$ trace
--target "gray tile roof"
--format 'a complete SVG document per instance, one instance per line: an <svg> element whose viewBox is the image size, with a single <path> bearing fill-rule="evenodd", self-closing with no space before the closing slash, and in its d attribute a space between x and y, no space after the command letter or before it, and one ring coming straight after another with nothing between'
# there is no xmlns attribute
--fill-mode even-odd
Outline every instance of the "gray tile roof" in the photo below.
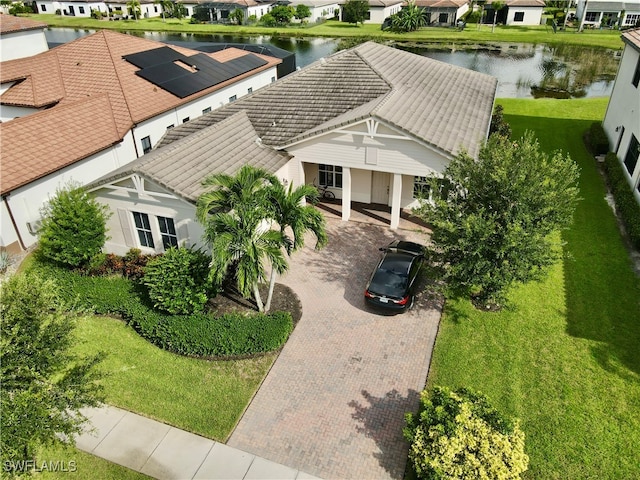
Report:
<svg viewBox="0 0 640 480"><path fill-rule="evenodd" d="M195 203L204 190L200 182L213 173L224 173L233 175L245 164L263 168L273 173L286 164L291 157L284 152L279 152L261 143L245 112L238 112L222 121L187 136L165 148L157 149L101 178L86 187L91 190L134 174L140 174L190 202Z"/></svg>
<svg viewBox="0 0 640 480"><path fill-rule="evenodd" d="M168 145L201 129L220 121L234 113L244 110L264 143L279 149L314 134L368 117L374 117L393 126L419 141L427 144L448 155L455 155L461 148L476 157L481 143L487 136L498 79L493 77L372 42L367 42L352 49L339 52L256 92L188 123L170 130L161 140L159 147Z"/></svg>

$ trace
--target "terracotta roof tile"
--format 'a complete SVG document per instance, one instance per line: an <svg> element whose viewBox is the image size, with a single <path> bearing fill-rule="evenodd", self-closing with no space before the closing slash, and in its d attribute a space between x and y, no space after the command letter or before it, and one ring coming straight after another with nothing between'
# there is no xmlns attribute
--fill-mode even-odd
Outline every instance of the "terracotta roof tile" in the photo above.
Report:
<svg viewBox="0 0 640 480"><path fill-rule="evenodd" d="M0 191L8 192L75 162L77 158L84 158L120 141L110 106L108 95L100 94L75 103L48 110L0 124L0 138L2 138L2 156L0 164Z"/></svg>
<svg viewBox="0 0 640 480"><path fill-rule="evenodd" d="M47 27L47 23L33 20L27 18L14 16L12 15L0 14L0 34L5 34L23 31L43 29Z"/></svg>
<svg viewBox="0 0 640 480"><path fill-rule="evenodd" d="M110 31L101 31L34 56L2 62L0 66L0 83L16 81L14 85L0 96L0 104L39 107L56 105L33 116L28 123L36 125L34 129L44 133L50 127L55 134L50 138L46 135L37 147L30 142L14 146L24 150L27 156L36 166L33 179L38 178L43 171L51 172L36 156L43 151L47 153L47 160L54 165L65 165L83 159L82 152L95 152L111 144L98 135L84 135L89 124L99 129L98 118L110 122L106 129L111 131L113 121L119 139L123 138L133 125L223 88L236 81L277 65L281 60L236 49L231 49L205 54L221 62L247 55L257 55L268 63L252 71L184 98L180 98L137 75L137 67L125 60L122 56L158 48L165 45L158 42ZM74 119L85 115L72 108L56 111L64 106L83 105L87 97L106 94L108 111L99 113L85 125L80 124L75 138L86 144L81 148L68 148L55 133L59 125L74 125ZM11 151L16 141L12 136L4 136L1 161L8 177L2 180L2 192L6 192L5 186L23 184L25 175L11 176L30 170L24 167L15 170L6 166L9 160L4 151ZM188 48L168 46L187 56L202 53ZM50 121L48 115L57 120ZM40 149L40 144L47 146Z"/></svg>

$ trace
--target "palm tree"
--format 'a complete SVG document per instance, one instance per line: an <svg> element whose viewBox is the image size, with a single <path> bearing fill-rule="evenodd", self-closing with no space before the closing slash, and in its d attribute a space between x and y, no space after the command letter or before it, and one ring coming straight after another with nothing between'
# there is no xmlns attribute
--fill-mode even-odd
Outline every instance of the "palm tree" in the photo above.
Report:
<svg viewBox="0 0 640 480"><path fill-rule="evenodd" d="M316 238L316 250L324 247L328 241L325 229L325 221L323 215L313 206L304 204L303 199L317 199L318 193L317 188L311 185L301 185L294 189L291 183L288 189L279 180L268 187L267 199L271 207L270 216L279 225L285 248L289 256L304 245L304 236L307 231L311 231ZM266 312L270 309L276 275L276 269L272 269L268 295L265 307ZM287 228L291 231L292 237L287 236Z"/></svg>
<svg viewBox="0 0 640 480"><path fill-rule="evenodd" d="M161 6L161 13L163 21L164 22L166 21L165 14L168 10L169 12L172 6L173 6L171 1L169 0L154 0L154 2L153 3Z"/></svg>
<svg viewBox="0 0 640 480"><path fill-rule="evenodd" d="M198 220L204 224L209 214L217 212L229 212L239 206L247 207L252 206L265 216L266 201L265 197L266 193L265 186L279 181L275 176L262 169L245 165L233 176L226 174L214 174L206 178L203 182L203 187L213 187L198 197L196 215Z"/></svg>
<svg viewBox="0 0 640 480"><path fill-rule="evenodd" d="M246 299L253 294L259 311L265 311L259 291L259 284L266 281L265 260L271 265L272 271L276 271L280 274L284 273L288 267L282 248L284 240L281 232L266 228L260 228L264 218L254 210L250 209L239 208L230 213L216 213L211 216L205 227L205 239L211 247L212 259L210 277L215 285L221 285L228 274L231 267L235 268L235 283L238 290Z"/></svg>
<svg viewBox="0 0 640 480"><path fill-rule="evenodd" d="M131 0L127 1L126 5L128 9L134 16L135 21L137 22L139 14L140 14L140 7L141 5L139 0Z"/></svg>

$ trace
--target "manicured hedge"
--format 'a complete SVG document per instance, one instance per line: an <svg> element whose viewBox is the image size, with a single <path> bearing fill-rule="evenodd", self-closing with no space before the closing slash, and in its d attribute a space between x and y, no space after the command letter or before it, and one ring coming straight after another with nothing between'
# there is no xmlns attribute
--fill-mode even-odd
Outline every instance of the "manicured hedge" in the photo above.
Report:
<svg viewBox="0 0 640 480"><path fill-rule="evenodd" d="M86 276L51 265L35 262L32 268L39 274L53 279L59 287L61 298L71 309L103 315L119 315L142 336L159 347L182 355L212 357L225 357L244 356L276 350L284 344L293 328L293 322L289 312L278 312L267 314L256 313L251 315L229 314L218 317L205 313L186 315L168 315L155 310L146 303L135 283L119 276L105 277Z"/></svg>
<svg viewBox="0 0 640 480"><path fill-rule="evenodd" d="M636 200L632 189L625 176L624 168L614 152L609 152L605 159L605 170L607 174L609 185L615 200L616 207L632 244L635 248L640 249L640 206Z"/></svg>
<svg viewBox="0 0 640 480"><path fill-rule="evenodd" d="M606 154L609 150L609 143L608 138L604 130L601 122L593 122L590 128L589 133L589 143L592 151L595 155L599 155Z"/></svg>

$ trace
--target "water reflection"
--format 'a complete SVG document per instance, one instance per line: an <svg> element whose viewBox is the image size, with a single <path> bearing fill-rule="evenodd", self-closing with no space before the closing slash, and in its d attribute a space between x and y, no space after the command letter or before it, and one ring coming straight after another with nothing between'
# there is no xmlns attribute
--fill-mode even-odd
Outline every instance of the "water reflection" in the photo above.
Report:
<svg viewBox="0 0 640 480"><path fill-rule="evenodd" d="M619 60L614 51L567 45L554 46L518 44L489 48L453 47L443 50L442 48L398 45L399 48L452 64L495 76L499 79L498 97L544 97L567 98L605 96L610 95Z"/></svg>
<svg viewBox="0 0 640 480"><path fill-rule="evenodd" d="M444 48L436 45L414 44L397 44L396 47L445 62L495 76L499 80L497 96L510 98L553 97L564 98L606 96L610 95L619 60L613 51L566 45L555 46L520 44L499 44L491 46L451 46ZM234 43L269 44L296 53L297 66L303 67L331 54L336 50L339 40L330 38L304 38L273 36L263 36L239 37L231 35L209 34L140 32L127 32L139 36L162 42ZM48 29L45 33L49 43L64 43L94 32L94 30Z"/></svg>

